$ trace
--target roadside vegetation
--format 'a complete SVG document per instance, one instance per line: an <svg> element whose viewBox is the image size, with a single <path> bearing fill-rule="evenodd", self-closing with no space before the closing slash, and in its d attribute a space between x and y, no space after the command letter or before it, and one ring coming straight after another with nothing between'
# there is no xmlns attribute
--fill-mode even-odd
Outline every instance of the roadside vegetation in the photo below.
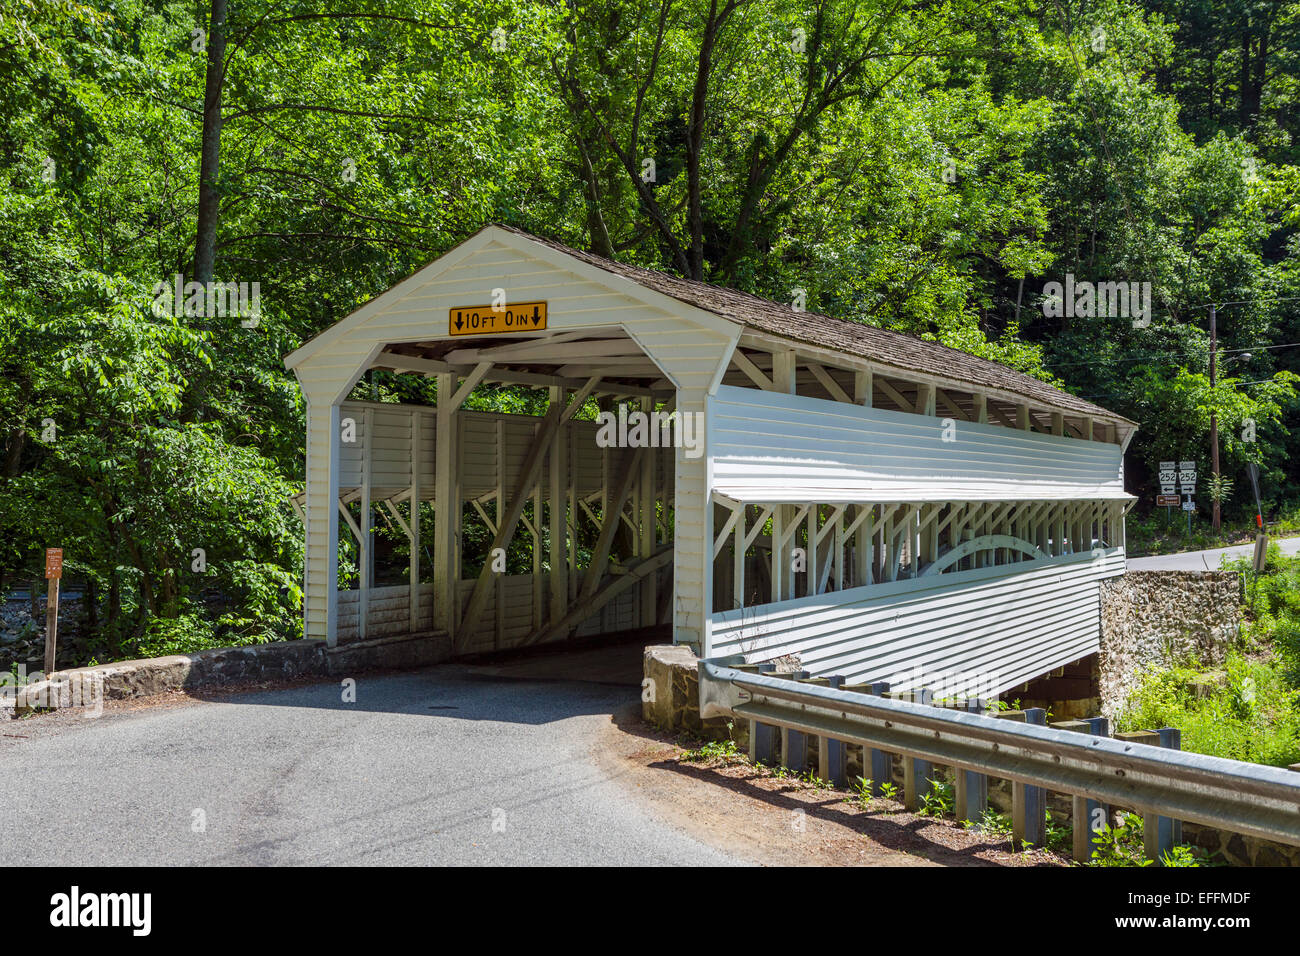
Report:
<svg viewBox="0 0 1300 956"><path fill-rule="evenodd" d="M1245 583L1244 624L1237 644L1219 666L1207 667L1192 659L1170 668L1148 668L1142 675L1116 724L1119 731L1168 727L1181 729L1183 750L1277 766L1300 762L1300 558L1284 556L1273 544L1264 574L1256 575L1245 560L1229 565L1241 574Z"/></svg>
<svg viewBox="0 0 1300 956"><path fill-rule="evenodd" d="M1187 530L1186 516L1177 509L1154 508L1146 515L1130 515L1125 526L1126 552L1129 557L1136 557L1215 549L1252 543L1257 533L1253 513L1225 513L1220 531L1216 533L1211 529L1207 505L1193 518L1190 536ZM1276 538L1300 535L1300 505L1291 505L1276 510L1269 519L1269 535Z"/></svg>

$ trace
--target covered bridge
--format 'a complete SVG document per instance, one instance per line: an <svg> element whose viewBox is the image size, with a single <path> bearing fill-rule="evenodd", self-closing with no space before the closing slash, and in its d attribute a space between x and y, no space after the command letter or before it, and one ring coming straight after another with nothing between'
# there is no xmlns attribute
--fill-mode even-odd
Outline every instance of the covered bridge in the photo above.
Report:
<svg viewBox="0 0 1300 956"><path fill-rule="evenodd" d="M415 633L464 655L663 624L702 655L742 653L753 662L794 653L808 670L908 687L954 674L981 694L1012 687L1098 650L1100 579L1124 572L1123 451L1137 426L1130 421L1021 373L937 344L600 258L504 226L489 226L288 355L307 401L307 485L298 500L306 528L305 632L330 644ZM437 406L351 401L354 387L371 368L436 379ZM493 382L539 389L541 416L465 409L468 396ZM401 585L374 586L374 530L377 516L405 538ZM355 586L339 590L340 534L355 540Z"/></svg>

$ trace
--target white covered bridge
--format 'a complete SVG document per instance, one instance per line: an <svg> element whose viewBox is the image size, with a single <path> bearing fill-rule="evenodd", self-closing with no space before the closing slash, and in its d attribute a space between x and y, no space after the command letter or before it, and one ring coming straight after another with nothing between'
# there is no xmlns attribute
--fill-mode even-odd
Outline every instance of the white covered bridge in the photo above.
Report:
<svg viewBox="0 0 1300 956"><path fill-rule="evenodd" d="M307 399L307 481L299 501L306 526L305 632L332 645L396 634L449 643L452 653L467 654L660 625L704 655L742 653L753 662L793 653L810 672L891 682L897 690L947 680L984 694L1010 688L1098 650L1100 580L1124 571L1123 451L1134 423L1030 377L936 344L603 259L505 227L491 225L287 356ZM434 406L354 401L354 387L370 369L436 379ZM402 536L400 585L374 586L375 522ZM482 392L504 384L536 390L535 416L472 410ZM340 535L358 568L340 591Z"/></svg>

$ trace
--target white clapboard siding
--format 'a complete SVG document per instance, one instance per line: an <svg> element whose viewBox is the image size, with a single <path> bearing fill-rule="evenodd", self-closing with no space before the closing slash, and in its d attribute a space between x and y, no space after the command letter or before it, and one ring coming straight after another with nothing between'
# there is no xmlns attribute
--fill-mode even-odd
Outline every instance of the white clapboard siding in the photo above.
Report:
<svg viewBox="0 0 1300 956"><path fill-rule="evenodd" d="M709 447L714 459L713 489L745 502L866 502L943 500L1127 499L1121 477L1121 449L1116 445L961 421L954 422L953 441L944 441L943 419L732 386L721 386L709 400Z"/></svg>
<svg viewBox="0 0 1300 956"><path fill-rule="evenodd" d="M679 403L704 411L703 397L723 369L740 334L741 325L682 304L515 233L489 228L366 305L288 357L309 405L308 462L307 635L322 638L329 636L330 594L335 573L333 516L337 489L359 486L359 461L339 449L339 471L331 474L331 443L337 445L334 409L380 351L396 344L447 339L449 309L493 301L495 289L504 289L507 301L548 301L548 330L606 329L631 335L677 389ZM676 566L675 632L680 640L702 641L710 571L701 546ZM686 463L677 455L674 483L678 537L688 528L693 541L706 541L711 508L704 460ZM496 475L464 475L463 494L483 493L496 487ZM432 494L433 442L421 433L427 468L421 475L422 494ZM392 497L410 486L379 487L372 480L372 498ZM396 469L384 472L384 480L399 480L403 473ZM585 464L579 463L579 483L586 483Z"/></svg>
<svg viewBox="0 0 1300 956"><path fill-rule="evenodd" d="M851 681L887 680L899 691L942 682L942 676L957 672L976 678L983 693L1001 692L1098 650L1100 627L1100 580L1124 573L1124 551L1112 548L1101 556L1085 553L867 586L712 615L711 654L742 654L755 662L790 653L798 656L804 668L818 675L841 674Z"/></svg>
<svg viewBox="0 0 1300 956"><path fill-rule="evenodd" d="M434 469L436 434L436 408L365 402L346 402L341 405L341 417L355 422L356 442L340 444L340 489L359 488L363 476L362 457L364 448L371 448L371 500L382 500L405 492L411 486L413 429L419 426L421 457L420 486L422 500L433 500L436 483ZM465 410L456 416L461 442L460 491L465 500L493 495L499 484L509 495L514 493L539 421L538 417ZM564 427L570 451L570 480L581 497L600 491L603 483L602 461L604 450L597 443L598 424L590 421L571 419ZM674 452L672 448L654 450L659 475L672 472ZM499 463L497 427L504 427L505 462ZM369 409L374 420L368 444L365 440L364 413ZM549 461L543 467L539 483L546 488Z"/></svg>
<svg viewBox="0 0 1300 956"><path fill-rule="evenodd" d="M374 588L370 589L367 631L367 639L396 634L406 634L411 632L409 611L410 589L408 585ZM354 640L358 638L359 602L359 590L349 590L338 592L338 638L340 642ZM433 584L420 584L420 630L433 630Z"/></svg>
<svg viewBox="0 0 1300 956"><path fill-rule="evenodd" d="M521 646L534 630L532 623L532 599L534 591L531 574L501 576L500 580L504 595L499 624L495 588L473 634L462 634L463 653L470 654L512 649ZM639 589L631 588L618 595L606 605L604 621L600 612L581 622L571 636L580 637L638 627ZM462 602L467 601L474 585L473 580L461 580L459 587ZM562 633L551 637L547 643L567 639ZM545 584L542 593L548 593Z"/></svg>

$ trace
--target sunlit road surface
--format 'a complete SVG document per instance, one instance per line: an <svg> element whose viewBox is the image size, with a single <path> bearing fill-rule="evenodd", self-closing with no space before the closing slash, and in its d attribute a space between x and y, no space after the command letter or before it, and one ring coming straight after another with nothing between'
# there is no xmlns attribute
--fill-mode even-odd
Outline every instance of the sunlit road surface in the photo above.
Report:
<svg viewBox="0 0 1300 956"><path fill-rule="evenodd" d="M1254 551L1254 543L1219 549L1127 559L1127 569L1139 571L1150 570L1219 570L1224 556L1233 559L1252 556ZM1276 539L1283 554L1293 555L1300 551L1300 537Z"/></svg>
<svg viewBox="0 0 1300 956"><path fill-rule="evenodd" d="M615 711L638 699L636 686L511 678L494 669L447 666L392 676L357 676L356 703L344 703L341 684L332 682L126 712L107 711L100 719L61 716L0 722L0 858L29 865L572 864L716 865L742 862L648 816L592 754Z"/></svg>

